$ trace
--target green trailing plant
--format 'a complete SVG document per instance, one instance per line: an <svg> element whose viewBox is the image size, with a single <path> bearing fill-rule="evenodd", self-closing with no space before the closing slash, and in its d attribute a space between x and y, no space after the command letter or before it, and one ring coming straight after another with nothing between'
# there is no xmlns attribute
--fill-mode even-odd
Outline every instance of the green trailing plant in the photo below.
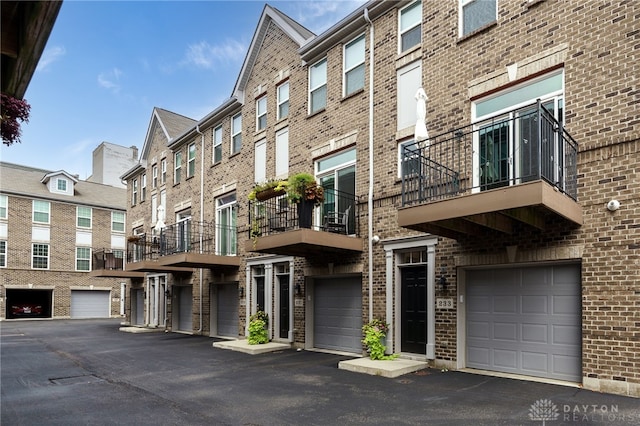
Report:
<svg viewBox="0 0 640 426"><path fill-rule="evenodd" d="M299 173L289 177L287 184L287 197L291 203L299 203L305 200L313 202L316 206L321 204L324 200L324 191L322 186L318 185L314 177L308 173Z"/></svg>
<svg viewBox="0 0 640 426"><path fill-rule="evenodd" d="M397 354L385 355L386 347L383 342L389 329L389 325L380 319L373 319L362 327L364 338L361 342L368 348L371 360L391 360L397 358Z"/></svg>
<svg viewBox="0 0 640 426"><path fill-rule="evenodd" d="M268 315L263 311L258 311L250 317L248 342L250 345L263 344L268 343Z"/></svg>

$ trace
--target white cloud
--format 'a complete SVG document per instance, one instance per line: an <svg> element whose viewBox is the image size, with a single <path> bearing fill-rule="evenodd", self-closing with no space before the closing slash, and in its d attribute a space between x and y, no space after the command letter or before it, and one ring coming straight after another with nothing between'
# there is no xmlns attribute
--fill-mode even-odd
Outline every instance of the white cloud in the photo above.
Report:
<svg viewBox="0 0 640 426"><path fill-rule="evenodd" d="M343 1L339 0L333 1L321 1L304 1L296 2L298 9L297 16L291 16L300 23L315 33L320 34L354 11L366 2L366 0L357 0Z"/></svg>
<svg viewBox="0 0 640 426"><path fill-rule="evenodd" d="M117 68L113 68L112 70L100 73L97 78L99 85L104 88L112 91L116 93L119 92L120 88L119 80L122 75L122 71Z"/></svg>
<svg viewBox="0 0 640 426"><path fill-rule="evenodd" d="M232 62L239 62L243 60L247 50L247 46L235 40L226 40L223 44L215 45L210 45L207 41L202 41L196 44L189 45L185 54L185 58L182 62L183 65L192 65L199 68L214 70L221 64L226 64Z"/></svg>
<svg viewBox="0 0 640 426"><path fill-rule="evenodd" d="M50 65L58 60L66 54L66 50L64 46L54 46L46 49L43 53L40 59L36 68L36 71L46 71Z"/></svg>

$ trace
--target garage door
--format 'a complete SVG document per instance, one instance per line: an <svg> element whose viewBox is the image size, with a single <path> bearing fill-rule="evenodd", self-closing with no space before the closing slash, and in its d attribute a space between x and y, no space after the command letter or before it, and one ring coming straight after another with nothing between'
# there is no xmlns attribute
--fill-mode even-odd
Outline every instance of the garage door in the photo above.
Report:
<svg viewBox="0 0 640 426"><path fill-rule="evenodd" d="M80 290L71 290L71 318L106 318L110 317L110 291Z"/></svg>
<svg viewBox="0 0 640 426"><path fill-rule="evenodd" d="M314 280L314 347L317 348L358 353L362 353L362 295L361 282L359 278L338 278L330 279Z"/></svg>
<svg viewBox="0 0 640 426"><path fill-rule="evenodd" d="M217 331L219 336L227 336L238 337L238 288L237 284L216 285L217 293Z"/></svg>
<svg viewBox="0 0 640 426"><path fill-rule="evenodd" d="M178 308L178 325L177 329L181 331L193 331L192 306L193 302L192 293L192 286L184 286L182 287L175 287L178 291Z"/></svg>
<svg viewBox="0 0 640 426"><path fill-rule="evenodd" d="M580 265L550 266L484 270L472 270L467 272L467 337L467 367L579 382L581 378L581 314Z"/></svg>

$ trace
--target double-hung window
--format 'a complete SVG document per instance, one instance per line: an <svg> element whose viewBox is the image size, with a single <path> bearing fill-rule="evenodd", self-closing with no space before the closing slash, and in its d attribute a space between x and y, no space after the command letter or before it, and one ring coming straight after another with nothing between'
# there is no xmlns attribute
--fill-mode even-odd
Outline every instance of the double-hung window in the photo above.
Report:
<svg viewBox="0 0 640 426"><path fill-rule="evenodd" d="M326 107L327 93L327 59L325 58L314 64L309 69L309 113L312 114L325 108Z"/></svg>
<svg viewBox="0 0 640 426"><path fill-rule="evenodd" d="M113 211L111 215L111 230L114 232L124 232L125 228L125 213L123 212L117 212Z"/></svg>
<svg viewBox="0 0 640 426"><path fill-rule="evenodd" d="M187 155L188 154L187 174L187 178L193 177L195 174L196 149L196 147L195 142L188 145Z"/></svg>
<svg viewBox="0 0 640 426"><path fill-rule="evenodd" d="M460 20L459 25L459 34L461 38L493 22L497 21L497 14L498 0L460 0L459 13Z"/></svg>
<svg viewBox="0 0 640 426"><path fill-rule="evenodd" d="M182 157L182 152L176 152L174 156L174 184L176 184L180 183L181 179Z"/></svg>
<svg viewBox="0 0 640 426"><path fill-rule="evenodd" d="M7 258L6 260L7 252L7 243L5 240L1 240L0 243L0 268L3 268L7 266Z"/></svg>
<svg viewBox="0 0 640 426"><path fill-rule="evenodd" d="M222 159L222 140L223 136L222 129L222 125L218 125L213 131L213 163L219 163Z"/></svg>
<svg viewBox="0 0 640 426"><path fill-rule="evenodd" d="M136 205L137 203L138 185L138 181L136 177L132 182L132 205Z"/></svg>
<svg viewBox="0 0 640 426"><path fill-rule="evenodd" d="M166 158L165 158L161 160L161 183L163 186L166 182L167 170L167 163Z"/></svg>
<svg viewBox="0 0 640 426"><path fill-rule="evenodd" d="M33 200L33 222L42 223L46 224L50 223L50 203L47 201Z"/></svg>
<svg viewBox="0 0 640 426"><path fill-rule="evenodd" d="M33 243L32 246L32 269L49 269L49 244Z"/></svg>
<svg viewBox="0 0 640 426"><path fill-rule="evenodd" d="M8 215L8 197L5 195L0 195L0 219L7 219Z"/></svg>
<svg viewBox="0 0 640 426"><path fill-rule="evenodd" d="M65 179L59 179L61 178L57 179L57 190L61 192L67 192L67 180Z"/></svg>
<svg viewBox="0 0 640 426"><path fill-rule="evenodd" d="M239 113L232 117L231 128L231 155L238 153L240 151L242 144L242 115L243 114Z"/></svg>
<svg viewBox="0 0 640 426"><path fill-rule="evenodd" d="M402 53L421 43L422 1L417 1L400 10L399 19L399 51Z"/></svg>
<svg viewBox="0 0 640 426"><path fill-rule="evenodd" d="M77 221L76 225L80 228L91 228L92 224L92 208L88 207L78 206L77 209Z"/></svg>
<svg viewBox="0 0 640 426"><path fill-rule="evenodd" d="M140 200L141 202L145 201L146 197L146 192L147 184L146 173L143 173L141 177L141 185Z"/></svg>
<svg viewBox="0 0 640 426"><path fill-rule="evenodd" d="M365 36L363 34L345 45L344 48L344 81L343 79L344 96L347 96L355 92L364 88L365 72Z"/></svg>
<svg viewBox="0 0 640 426"><path fill-rule="evenodd" d="M265 129L267 124L267 98L265 94L256 100L256 131L260 131Z"/></svg>
<svg viewBox="0 0 640 426"><path fill-rule="evenodd" d="M281 84L277 87L277 121L288 117L289 113L289 83L288 81Z"/></svg>
<svg viewBox="0 0 640 426"><path fill-rule="evenodd" d="M158 184L158 167L157 165L153 165L152 168L152 188L157 188Z"/></svg>
<svg viewBox="0 0 640 426"><path fill-rule="evenodd" d="M76 271L90 271L91 255L91 248L87 247L76 247Z"/></svg>

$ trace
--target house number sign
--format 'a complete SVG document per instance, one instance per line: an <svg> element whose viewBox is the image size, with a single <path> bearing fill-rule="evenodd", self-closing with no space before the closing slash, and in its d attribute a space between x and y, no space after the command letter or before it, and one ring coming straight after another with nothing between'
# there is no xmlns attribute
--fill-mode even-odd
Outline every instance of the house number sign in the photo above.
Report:
<svg viewBox="0 0 640 426"><path fill-rule="evenodd" d="M453 298L437 298L436 301L436 308L441 309L453 309L454 307Z"/></svg>

